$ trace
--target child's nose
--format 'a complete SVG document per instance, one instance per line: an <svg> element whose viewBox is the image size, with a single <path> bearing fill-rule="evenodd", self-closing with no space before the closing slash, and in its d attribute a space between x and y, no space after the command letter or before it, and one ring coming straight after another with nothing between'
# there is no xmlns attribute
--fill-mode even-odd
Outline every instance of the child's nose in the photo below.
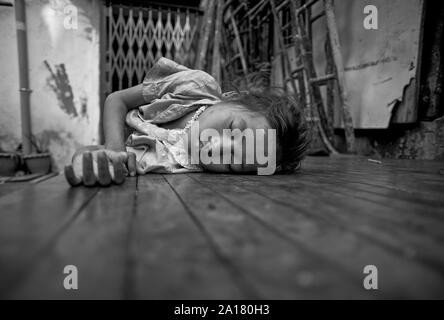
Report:
<svg viewBox="0 0 444 320"><path fill-rule="evenodd" d="M232 151L232 138L228 137L213 136L209 138L208 145L208 152L209 156L216 157L216 156L220 157L222 163L224 154L229 155L231 155Z"/></svg>

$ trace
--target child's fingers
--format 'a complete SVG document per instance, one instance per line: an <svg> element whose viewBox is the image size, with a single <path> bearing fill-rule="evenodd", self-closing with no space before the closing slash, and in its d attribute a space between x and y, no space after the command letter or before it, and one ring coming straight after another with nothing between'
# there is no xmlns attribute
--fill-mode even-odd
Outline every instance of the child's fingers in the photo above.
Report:
<svg viewBox="0 0 444 320"><path fill-rule="evenodd" d="M128 176L129 176L129 169L128 171L126 164L125 166L125 162L122 162L123 166L123 169L125 177Z"/></svg>
<svg viewBox="0 0 444 320"><path fill-rule="evenodd" d="M128 175L128 171L125 165L126 164L128 159L128 155L127 152L122 152L124 151L118 152L110 150L105 150L106 153L108 157L108 159L110 159L113 165L118 162L122 163L123 165L124 173L126 177Z"/></svg>
<svg viewBox="0 0 444 320"><path fill-rule="evenodd" d="M112 180L111 175L109 171L109 165L107 156L105 152L100 150L97 154L97 166L98 172L97 176L99 184L102 186L108 186L111 184Z"/></svg>
<svg viewBox="0 0 444 320"><path fill-rule="evenodd" d="M83 182L85 186L93 186L96 184L97 180L94 172L93 165L93 158L91 152L85 152L82 157L83 173Z"/></svg>
<svg viewBox="0 0 444 320"><path fill-rule="evenodd" d="M66 165L64 169L64 174L67 181L72 187L79 186L82 182L82 180L76 177L72 165Z"/></svg>
<svg viewBox="0 0 444 320"><path fill-rule="evenodd" d="M125 180L126 174L126 169L124 163L121 161L113 161L114 175L114 183L118 185L122 184Z"/></svg>
<svg viewBox="0 0 444 320"><path fill-rule="evenodd" d="M127 164L130 177L131 176L135 176L137 171L136 162L136 157L135 153L129 152L128 155Z"/></svg>
<svg viewBox="0 0 444 320"><path fill-rule="evenodd" d="M126 162L127 157L127 153L123 151L118 151L120 152L105 149L106 155L109 157L107 158L112 160L112 161L116 160L120 160L121 161Z"/></svg>

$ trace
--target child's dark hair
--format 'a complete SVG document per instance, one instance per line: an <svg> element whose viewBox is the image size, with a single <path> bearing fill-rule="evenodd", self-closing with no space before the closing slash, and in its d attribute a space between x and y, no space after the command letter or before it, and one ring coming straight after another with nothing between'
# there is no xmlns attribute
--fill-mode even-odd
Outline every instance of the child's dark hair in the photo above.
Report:
<svg viewBox="0 0 444 320"><path fill-rule="evenodd" d="M300 164L304 157L310 141L309 136L309 129L302 110L299 103L293 98L287 95L271 90L260 91L240 92L226 99L225 101L240 104L250 111L261 113L269 121L271 128L276 129L277 144L281 151L279 159L277 159L277 164L281 166L281 171L286 172L293 171L299 168Z"/></svg>

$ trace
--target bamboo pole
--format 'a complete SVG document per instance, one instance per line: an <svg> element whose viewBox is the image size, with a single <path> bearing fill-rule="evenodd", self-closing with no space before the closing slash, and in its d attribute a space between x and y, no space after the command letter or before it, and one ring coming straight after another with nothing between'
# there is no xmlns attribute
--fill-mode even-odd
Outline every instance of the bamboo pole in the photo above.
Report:
<svg viewBox="0 0 444 320"><path fill-rule="evenodd" d="M233 33L234 33L236 44L238 48L239 52L239 56L241 61L242 68L245 76L246 77L248 73L248 69L247 64L244 53L242 43L240 37L238 28L234 17L232 13L230 8L228 8L227 13L229 15L233 29Z"/></svg>
<svg viewBox="0 0 444 320"><path fill-rule="evenodd" d="M336 20L334 12L333 1L331 0L324 0L324 6L327 24L333 57L336 67L337 78L338 82L339 94L341 101L342 111L347 147L348 152L355 153L355 140L353 122L348 101L348 96L343 61L337 28Z"/></svg>
<svg viewBox="0 0 444 320"><path fill-rule="evenodd" d="M329 127L334 128L334 103L335 103L334 99L335 85L336 85L335 81L327 81L326 94L326 117ZM329 75L331 74L335 74L335 68L332 54L331 50L331 46L328 33L327 31L324 47L326 55L326 63L325 74ZM336 74L335 77L336 80Z"/></svg>
<svg viewBox="0 0 444 320"><path fill-rule="evenodd" d="M279 27L278 32L278 41L280 48L281 53L284 57L283 62L285 63L285 67L290 75L291 77L291 65L286 49L282 33L282 31L279 25L280 25L280 20L277 12L276 7L274 0L269 0L270 7L275 21L277 22L277 26ZM292 88L295 95L299 94L298 93L294 80L292 79L290 82ZM287 88L286 78L286 74L283 74L284 80L284 85L285 91Z"/></svg>
<svg viewBox="0 0 444 320"><path fill-rule="evenodd" d="M224 4L224 0L219 0L217 4L216 18L214 38L211 73L217 82L220 83L221 77L221 67L220 46L221 40L222 24Z"/></svg>
<svg viewBox="0 0 444 320"><path fill-rule="evenodd" d="M202 31L202 35L199 42L198 47L195 64L195 69L199 69L203 70L206 65L206 58L208 49L209 39L213 23L213 19L216 2L216 0L208 0L207 7L205 11L204 16L202 21L203 25Z"/></svg>
<svg viewBox="0 0 444 320"><path fill-rule="evenodd" d="M291 9L293 29L295 33L298 37L296 39L298 43L303 65L308 79L307 86L313 106L311 109L312 113L318 120L316 124L321 138L324 144L330 153L335 155L339 153L331 142L333 131L328 125L321 93L320 88L314 83L310 83L310 79L316 79L317 77L312 54L312 44L307 31L305 28L306 26L299 18L299 10L295 0L291 0Z"/></svg>

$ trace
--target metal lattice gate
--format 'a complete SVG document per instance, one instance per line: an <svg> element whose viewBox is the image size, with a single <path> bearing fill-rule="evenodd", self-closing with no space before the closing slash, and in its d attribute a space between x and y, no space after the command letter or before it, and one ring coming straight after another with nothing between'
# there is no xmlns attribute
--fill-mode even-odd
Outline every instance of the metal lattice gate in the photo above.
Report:
<svg viewBox="0 0 444 320"><path fill-rule="evenodd" d="M105 74L103 78L104 83L103 90L105 95L109 93L136 85L142 82L145 74L159 57L166 57L187 66L193 66L195 57L196 30L199 24L201 12L195 9L192 11L188 9L163 7L151 8L124 6L120 4L116 5L111 3L105 9L105 22L106 37L104 55L104 68Z"/></svg>

